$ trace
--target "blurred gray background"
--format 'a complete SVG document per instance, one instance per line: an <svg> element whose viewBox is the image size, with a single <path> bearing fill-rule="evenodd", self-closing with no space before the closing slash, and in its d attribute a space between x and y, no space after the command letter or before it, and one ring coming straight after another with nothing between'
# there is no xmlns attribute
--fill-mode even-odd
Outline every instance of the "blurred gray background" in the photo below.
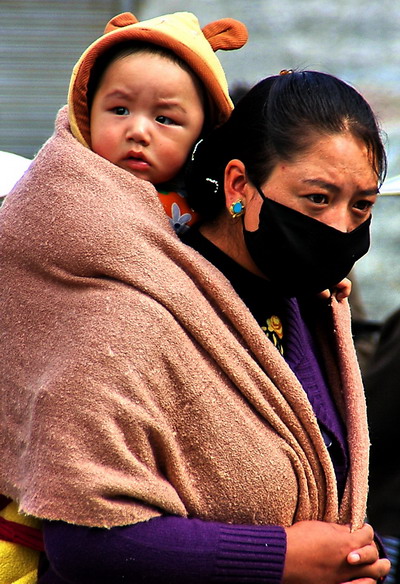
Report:
<svg viewBox="0 0 400 584"><path fill-rule="evenodd" d="M214 20L228 16L239 19L247 25L250 37L247 46L238 51L218 52L232 89L237 84L251 85L267 75L278 73L282 68L311 68L334 74L349 82L365 95L377 113L385 134L389 160L389 178L400 173L400 0L329 0L212 0L61 0L57 1L21 0L8 1L0 0L0 149L31 158L53 131L54 120L58 109L65 104L72 67L86 47L101 34L107 21L116 14L126 11L133 12L140 20L175 11L191 11L197 15L202 26ZM356 272L368 318L380 321L400 305L400 268L398 258L400 247L400 196L382 196L374 210L372 250L357 265Z"/></svg>

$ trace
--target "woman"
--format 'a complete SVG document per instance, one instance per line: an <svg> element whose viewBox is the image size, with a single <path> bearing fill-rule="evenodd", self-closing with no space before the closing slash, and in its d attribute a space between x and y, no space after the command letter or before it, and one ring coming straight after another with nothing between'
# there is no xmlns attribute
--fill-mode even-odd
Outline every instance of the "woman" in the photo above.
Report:
<svg viewBox="0 0 400 584"><path fill-rule="evenodd" d="M40 584L62 582L166 582L170 583L257 582L309 584L374 583L387 574L389 561L379 558L371 527L364 524L367 483L368 440L363 393L352 345L347 303L316 297L344 278L357 258L367 251L369 218L385 168L385 157L374 116L362 97L344 83L320 73L304 72L266 79L241 100L229 121L197 147L188 181L192 204L205 218L198 231L191 230L183 244L173 232L151 187L112 168L114 188L105 183L94 190L81 182L72 200L29 191L29 206L18 188L4 207L1 245L4 310L2 356L8 367L3 379L2 454L1 491L19 502L21 510L43 520L46 557ZM50 186L54 169L41 161L41 183ZM99 164L89 152L81 152L87 164ZM63 127L54 139L69 143Z"/></svg>

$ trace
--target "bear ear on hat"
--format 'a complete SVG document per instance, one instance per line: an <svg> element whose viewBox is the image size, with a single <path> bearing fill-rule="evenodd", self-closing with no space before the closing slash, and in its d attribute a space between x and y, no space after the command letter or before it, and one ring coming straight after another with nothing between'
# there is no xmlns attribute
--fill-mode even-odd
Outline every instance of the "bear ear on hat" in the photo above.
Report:
<svg viewBox="0 0 400 584"><path fill-rule="evenodd" d="M129 12L125 12L115 16L109 21L105 27L104 34L108 33L116 29L125 27L131 25L135 24L140 21L136 18L133 14Z"/></svg>
<svg viewBox="0 0 400 584"><path fill-rule="evenodd" d="M248 34L246 26L241 22L231 18L224 18L208 24L202 28L202 32L210 44L214 52L220 49L225 50L229 50L241 48L248 41Z"/></svg>

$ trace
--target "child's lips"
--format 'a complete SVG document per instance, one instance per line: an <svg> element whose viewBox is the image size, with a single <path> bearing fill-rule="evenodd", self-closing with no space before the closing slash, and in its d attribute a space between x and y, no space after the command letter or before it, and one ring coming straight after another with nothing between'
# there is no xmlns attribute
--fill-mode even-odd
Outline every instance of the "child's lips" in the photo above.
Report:
<svg viewBox="0 0 400 584"><path fill-rule="evenodd" d="M124 161L127 166L132 170L143 170L149 168L150 164L149 163L144 157L144 156L139 153L129 153L127 157L126 157Z"/></svg>

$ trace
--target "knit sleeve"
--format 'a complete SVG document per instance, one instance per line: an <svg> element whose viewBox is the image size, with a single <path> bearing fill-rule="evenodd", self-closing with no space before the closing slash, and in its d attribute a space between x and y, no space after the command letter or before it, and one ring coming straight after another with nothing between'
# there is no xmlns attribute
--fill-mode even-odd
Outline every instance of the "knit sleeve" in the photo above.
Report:
<svg viewBox="0 0 400 584"><path fill-rule="evenodd" d="M45 547L50 566L39 579L39 584L57 584L66 581L72 584L100 584L105 583L122 584L130 581L154 584L165 581L171 584L205 584L209 582L222 582L229 584L254 583L281 584L286 548L286 535L284 529L278 526L261 526L231 525L185 518L164 516L133 525L108 529L82 527L61 522L44 522Z"/></svg>

